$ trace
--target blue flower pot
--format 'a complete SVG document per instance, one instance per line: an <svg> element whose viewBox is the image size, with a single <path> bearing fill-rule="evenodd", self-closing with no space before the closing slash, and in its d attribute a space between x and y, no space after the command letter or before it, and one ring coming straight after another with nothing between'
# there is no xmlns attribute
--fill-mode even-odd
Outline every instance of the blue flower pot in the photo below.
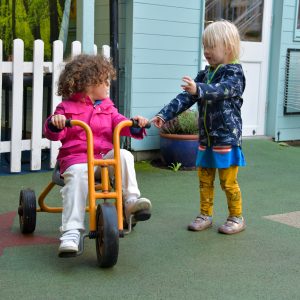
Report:
<svg viewBox="0 0 300 300"><path fill-rule="evenodd" d="M181 166L185 168L193 168L195 167L198 145L198 135L186 135L168 134L164 134L160 133L160 149L162 161L169 167L172 163L181 163Z"/></svg>

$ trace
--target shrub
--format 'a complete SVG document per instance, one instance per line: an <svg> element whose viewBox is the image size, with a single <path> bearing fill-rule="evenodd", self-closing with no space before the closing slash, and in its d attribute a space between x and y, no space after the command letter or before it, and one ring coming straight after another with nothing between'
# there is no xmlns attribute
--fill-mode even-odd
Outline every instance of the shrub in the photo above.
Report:
<svg viewBox="0 0 300 300"><path fill-rule="evenodd" d="M161 127L160 132L165 134L169 134L194 135L199 133L198 122L198 111L188 109L173 119L167 122Z"/></svg>

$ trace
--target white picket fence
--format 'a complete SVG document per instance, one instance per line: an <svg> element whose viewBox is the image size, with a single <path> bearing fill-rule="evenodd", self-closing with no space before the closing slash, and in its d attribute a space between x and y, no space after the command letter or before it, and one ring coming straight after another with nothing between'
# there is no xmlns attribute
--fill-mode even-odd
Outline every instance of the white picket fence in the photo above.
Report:
<svg viewBox="0 0 300 300"><path fill-rule="evenodd" d="M58 40L53 43L53 61L44 61L44 44L42 40L38 40L34 41L33 62L24 62L24 42L20 38L13 41L13 61L3 61L3 49L2 40L0 40L0 125L2 126L6 120L1 120L2 116L2 103L3 99L2 94L2 81L3 73L11 74L12 78L11 128L11 141L2 141L0 132L0 154L10 152L10 172L21 172L21 159L22 151L29 150L31 154L30 161L30 170L40 170L42 162L42 149L50 149L50 167L54 167L60 142L53 142L42 137L43 124L45 120L43 120L43 82L44 74L51 73L52 77L51 104L51 111L53 112L58 103L61 101L61 97L56 95L57 83L60 72L64 65L63 58L63 42ZM32 92L32 114L31 139L22 139L23 100L23 81L24 73L31 74L33 79ZM76 41L72 43L71 52L72 57L81 53L81 43ZM102 46L102 53L109 58L109 46ZM94 53L98 53L96 44L94 47Z"/></svg>

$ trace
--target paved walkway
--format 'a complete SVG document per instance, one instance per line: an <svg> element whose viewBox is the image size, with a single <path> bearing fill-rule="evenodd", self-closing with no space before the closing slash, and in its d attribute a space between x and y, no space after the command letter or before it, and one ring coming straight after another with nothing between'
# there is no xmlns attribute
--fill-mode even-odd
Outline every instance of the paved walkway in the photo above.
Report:
<svg viewBox="0 0 300 300"><path fill-rule="evenodd" d="M216 181L215 214L213 227L201 233L187 232L186 225L198 214L199 196L196 171L181 171L177 172L155 168L147 163L137 163L138 178L143 195L151 198L153 205L153 216L149 221L138 224L133 233L120 240L120 251L117 265L111 269L98 269L96 261L95 241L87 240L84 254L78 258L62 259L57 257L59 214L38 213L37 228L33 236L25 237L19 233L18 220L16 213L20 188L33 187L38 194L50 179L50 172L22 175L2 176L0 182L0 299L255 299L298 299L300 294L300 183L300 147L285 147L268 140L244 140L244 150L248 166L240 170L239 181L243 193L245 218L248 226L245 232L232 236L217 234L217 227L223 223L227 215L225 196ZM55 191L52 195L53 203L60 204L59 192Z"/></svg>

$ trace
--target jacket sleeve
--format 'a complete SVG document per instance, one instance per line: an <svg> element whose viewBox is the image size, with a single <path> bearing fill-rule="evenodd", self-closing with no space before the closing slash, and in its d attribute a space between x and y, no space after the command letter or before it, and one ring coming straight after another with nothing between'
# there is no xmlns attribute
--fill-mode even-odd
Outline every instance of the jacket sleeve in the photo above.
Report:
<svg viewBox="0 0 300 300"><path fill-rule="evenodd" d="M219 81L215 83L208 84L200 82L196 82L197 88L198 98L203 100L207 100L218 101L230 98L241 97L245 88L245 78L241 67L237 68L238 67L232 67L227 69L221 77Z"/></svg>
<svg viewBox="0 0 300 300"><path fill-rule="evenodd" d="M55 112L47 118L44 124L44 136L50 140L55 141L61 140L66 136L67 128L61 129L63 130L56 129L56 127L51 124L51 119L53 115L58 114L65 115L64 109L62 103L60 103L56 108Z"/></svg>
<svg viewBox="0 0 300 300"><path fill-rule="evenodd" d="M195 97L184 91L176 96L173 100L157 113L156 115L165 121L168 121L172 119L181 113L189 108L197 102L197 97Z"/></svg>
<svg viewBox="0 0 300 300"><path fill-rule="evenodd" d="M172 119L181 113L189 108L193 105L199 100L198 96L194 96L184 91L176 96L173 100L155 115L166 121L168 121ZM195 78L195 82L202 82L205 75L205 70L200 70Z"/></svg>

